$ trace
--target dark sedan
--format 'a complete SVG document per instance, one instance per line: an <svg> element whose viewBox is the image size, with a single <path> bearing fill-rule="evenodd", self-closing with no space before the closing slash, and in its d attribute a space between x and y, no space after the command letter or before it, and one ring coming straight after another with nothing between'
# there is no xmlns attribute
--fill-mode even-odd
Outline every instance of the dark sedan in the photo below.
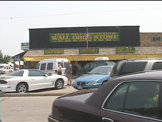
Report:
<svg viewBox="0 0 162 122"><path fill-rule="evenodd" d="M112 79L97 90L96 89L84 90L78 91L73 93L67 94L58 98L53 102L51 115L48 116L48 122L162 122L162 71L145 72L137 73L119 77Z"/></svg>

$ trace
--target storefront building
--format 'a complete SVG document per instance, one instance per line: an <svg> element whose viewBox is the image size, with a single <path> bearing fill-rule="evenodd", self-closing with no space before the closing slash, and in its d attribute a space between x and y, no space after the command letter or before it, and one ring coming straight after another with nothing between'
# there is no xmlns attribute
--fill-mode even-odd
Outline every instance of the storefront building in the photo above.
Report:
<svg viewBox="0 0 162 122"><path fill-rule="evenodd" d="M53 28L33 29L29 29L29 49L26 53L23 58L28 63L31 68L34 68L37 63L41 60L51 58L65 58L69 59L72 63L79 62L93 61L97 57L108 57L110 60L115 61L133 58L162 58L162 33L139 33L139 26L105 26L103 27L85 27ZM88 34L88 41L85 41L86 33Z"/></svg>

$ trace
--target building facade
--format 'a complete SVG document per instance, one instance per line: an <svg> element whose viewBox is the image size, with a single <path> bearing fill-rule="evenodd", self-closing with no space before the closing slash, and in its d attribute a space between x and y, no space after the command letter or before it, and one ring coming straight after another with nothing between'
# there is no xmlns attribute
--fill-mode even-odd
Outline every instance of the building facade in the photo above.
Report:
<svg viewBox="0 0 162 122"><path fill-rule="evenodd" d="M57 28L53 28L33 29L29 29L29 49L23 57L24 61L28 62L29 66L32 68L41 60L51 58L66 58L75 64L75 62L86 62L93 61L97 57L108 57L112 61L116 61L133 58L162 58L162 33L139 33L139 26L105 26L103 27L88 27L88 32L89 36L88 41L85 41L86 31L87 27Z"/></svg>

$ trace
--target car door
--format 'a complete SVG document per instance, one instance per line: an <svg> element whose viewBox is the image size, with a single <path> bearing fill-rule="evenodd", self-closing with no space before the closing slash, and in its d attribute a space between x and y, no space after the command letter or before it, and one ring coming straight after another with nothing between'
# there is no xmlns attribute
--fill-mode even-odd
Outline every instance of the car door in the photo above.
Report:
<svg viewBox="0 0 162 122"><path fill-rule="evenodd" d="M51 77L50 79L50 76L45 75L45 73L39 71L29 70L28 76L29 80L28 79L29 85L29 89L35 89L48 88L53 86L53 81Z"/></svg>
<svg viewBox="0 0 162 122"><path fill-rule="evenodd" d="M98 122L158 122L162 121L160 118L161 115L159 111L161 109L157 108L160 106L158 97L160 92L159 90L161 85L159 82L153 81L144 82L140 81L141 82L137 81L138 82L126 82L121 84L110 94L107 97L103 103L101 108L98 110L96 120Z"/></svg>

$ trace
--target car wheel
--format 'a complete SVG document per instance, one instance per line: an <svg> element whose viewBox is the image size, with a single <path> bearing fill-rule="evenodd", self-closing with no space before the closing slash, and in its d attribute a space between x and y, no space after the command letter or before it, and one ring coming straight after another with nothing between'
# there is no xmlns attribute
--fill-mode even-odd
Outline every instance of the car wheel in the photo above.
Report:
<svg viewBox="0 0 162 122"><path fill-rule="evenodd" d="M16 92L19 93L26 93L28 91L28 87L26 83L19 83L16 88Z"/></svg>
<svg viewBox="0 0 162 122"><path fill-rule="evenodd" d="M64 85L64 83L62 79L57 79L59 80L56 80L55 84L55 88L58 89L62 89Z"/></svg>

